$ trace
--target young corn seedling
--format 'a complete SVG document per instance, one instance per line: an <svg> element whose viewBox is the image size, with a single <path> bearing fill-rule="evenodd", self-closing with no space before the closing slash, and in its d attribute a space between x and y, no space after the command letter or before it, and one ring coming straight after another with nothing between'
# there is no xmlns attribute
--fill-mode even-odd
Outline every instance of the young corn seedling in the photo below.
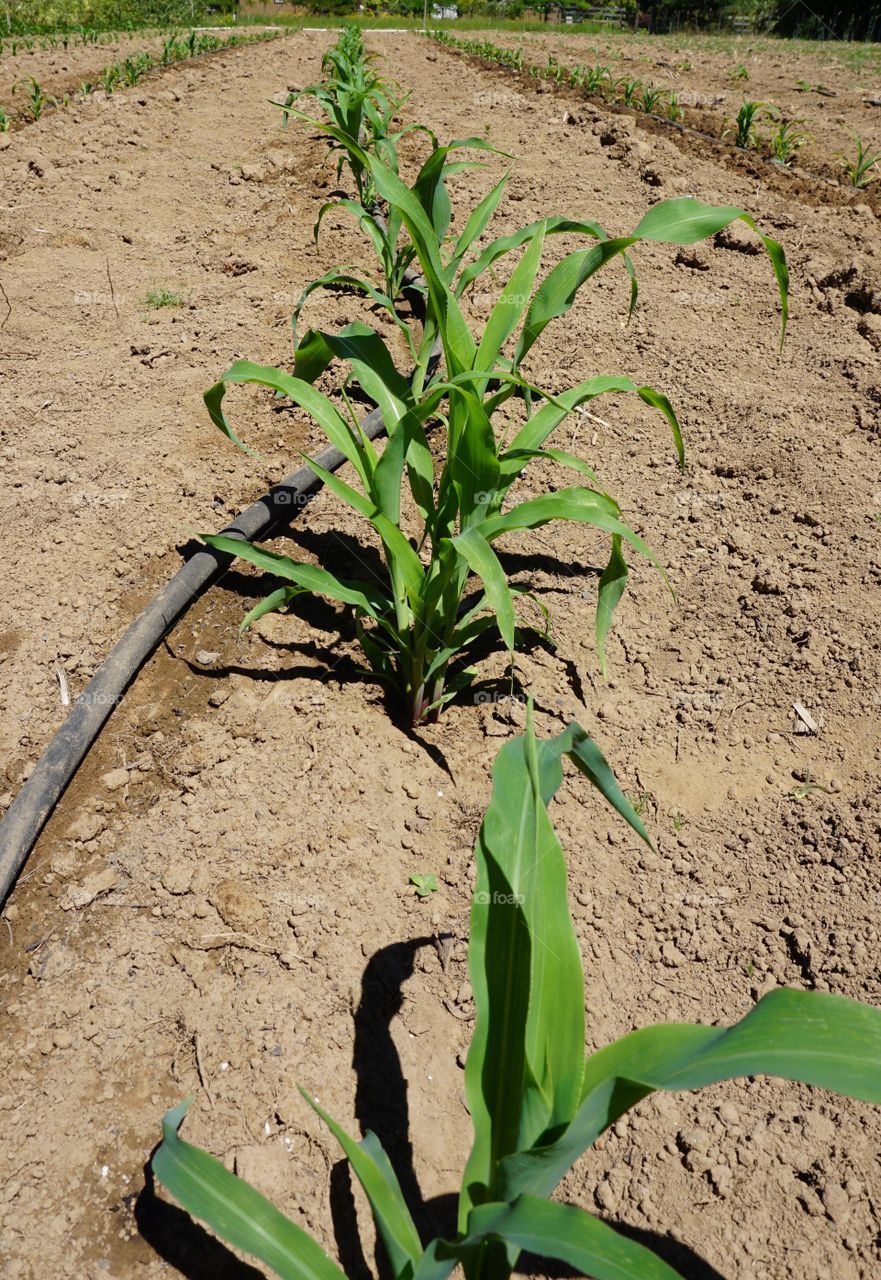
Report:
<svg viewBox="0 0 881 1280"><path fill-rule="evenodd" d="M301 97L311 97L323 110L329 123L347 137L365 146L385 146L387 157L395 155L395 145L403 133L412 131L412 127L390 136L391 123L406 99L395 96L392 84L381 77L375 65L376 59L365 53L362 34L357 27L345 28L336 45L327 51L322 60L322 72L331 74L324 81L289 95L283 107L285 123L290 114L309 119L293 108ZM376 196L370 185L369 176L355 154L337 141L332 141L332 150L338 153L337 182L341 177L343 166L347 164L353 177L359 202L368 209L376 202Z"/></svg>
<svg viewBox="0 0 881 1280"><path fill-rule="evenodd" d="M856 144L856 155L852 158L840 156L843 168L848 180L855 189L865 189L873 182L878 180L878 176L871 174L871 170L881 163L881 156L873 156L869 154L861 138L854 133L852 135Z"/></svg>
<svg viewBox="0 0 881 1280"><path fill-rule="evenodd" d="M741 105L734 123L734 142L737 147L746 150L756 149L759 145L757 125L761 119L770 115L770 109L766 103L747 100ZM725 132L730 135L730 129Z"/></svg>
<svg viewBox="0 0 881 1280"><path fill-rule="evenodd" d="M666 90L653 85L644 85L636 103L640 110L648 114L657 114L666 96Z"/></svg>
<svg viewBox="0 0 881 1280"><path fill-rule="evenodd" d="M634 105L638 95L643 87L642 82L638 79L623 77L616 82L614 87L618 92L618 96L623 105L630 106Z"/></svg>
<svg viewBox="0 0 881 1280"><path fill-rule="evenodd" d="M549 54L547 65L543 78L550 80L559 85L569 78L567 70L557 59L554 55Z"/></svg>
<svg viewBox="0 0 881 1280"><path fill-rule="evenodd" d="M40 119L47 105L52 106L57 106L56 100L48 95L44 94L38 81L33 77L29 77L27 82L20 82L14 86L13 93L20 88L27 89L28 99L24 109L27 116L35 122Z"/></svg>
<svg viewBox="0 0 881 1280"><path fill-rule="evenodd" d="M597 64L593 66L577 66L573 73L573 82L587 94L602 95L611 83L612 79L611 72L608 67Z"/></svg>
<svg viewBox="0 0 881 1280"><path fill-rule="evenodd" d="M4 133L9 131L11 123L11 120L2 107L0 105L0 133Z"/></svg>
<svg viewBox="0 0 881 1280"><path fill-rule="evenodd" d="M769 141L772 155L777 164L788 165L793 162L799 150L811 139L811 135L802 128L804 121L781 119Z"/></svg>
<svg viewBox="0 0 881 1280"><path fill-rule="evenodd" d="M99 84L108 95L112 95L115 89L119 84L122 78L122 73L120 67L116 64L109 64L102 69L99 78Z"/></svg>
<svg viewBox="0 0 881 1280"><path fill-rule="evenodd" d="M793 989L774 990L732 1027L669 1023L645 1027L585 1057L584 980L578 942L568 904L566 863L547 808L563 779L562 757L567 756L643 839L649 839L593 740L575 723L556 738L537 742L529 710L526 735L504 746L494 763L492 796L476 845L477 880L470 916L469 965L476 1017L465 1069L465 1093L475 1136L459 1190L458 1224L448 1239L421 1240L394 1169L375 1133L368 1131L359 1142L345 1132L307 1092L300 1091L339 1143L367 1197L393 1280L444 1280L459 1266L466 1280L508 1280L522 1251L560 1262L595 1280L677 1280L677 1273L650 1250L581 1208L549 1198L570 1169L606 1130L653 1091L688 1091L740 1077L776 1076L817 1086L875 1104L881 1102L881 1010L842 997ZM344 1280L344 1273L315 1240L215 1158L178 1137L188 1101L165 1114L162 1141L151 1162L156 1176L180 1203L230 1244L259 1259L284 1280Z"/></svg>
<svg viewBox="0 0 881 1280"><path fill-rule="evenodd" d="M755 228L749 214L734 208L715 209L686 197L657 203L630 234L611 238L597 224L550 216L490 242L473 261L465 261L503 195L505 176L472 211L457 238L447 245L452 213L444 177L459 166L445 146L433 151L412 189L391 168L327 124L322 127L354 151L388 209L408 235L425 284L425 316L420 340L410 339L415 368L409 381L397 370L383 339L365 324L354 323L338 334L309 330L296 349L294 374L238 361L205 396L213 422L239 446L222 404L228 384L255 383L267 386L304 408L354 468L353 484L309 461L328 488L371 524L383 547L389 578L378 582L340 580L329 572L221 535L205 535L208 544L241 557L288 582L249 613L243 627L307 590L354 607L360 643L374 675L401 698L413 723L435 715L476 673L464 660L479 638L496 627L510 652L515 644L515 599L525 588L511 586L493 546L500 538L562 519L591 525L611 537L611 556L598 588L596 638L600 664L605 669L605 642L612 615L626 583L625 543L658 564L645 543L624 523L617 503L600 488L596 474L584 460L548 442L567 414L603 393L633 393L668 418L681 463L684 456L678 423L667 399L655 390L616 376L592 377L554 398L525 378L520 367L550 322L570 311L579 289L605 264L621 256L632 278L631 303L635 302L635 275L627 251L643 240L682 244L703 240L739 217ZM345 361L365 393L380 407L389 437L382 456L313 384L334 359ZM460 305L470 287L508 254L523 250L481 333L473 333ZM518 503L515 490L525 471L537 459L574 473L578 483ZM539 284L542 253L548 235L577 235L589 244L566 255ZM517 390L546 401L520 424L495 425L502 408ZM762 235L776 274L785 316L788 277L781 247ZM445 453L437 475L426 435L427 423L440 420L445 426ZM393 311L393 301L365 288L375 302ZM442 348L443 372L432 368L436 343ZM401 494L407 489L413 503L408 514ZM459 145L488 148L480 139ZM412 539L401 528L410 520Z"/></svg>

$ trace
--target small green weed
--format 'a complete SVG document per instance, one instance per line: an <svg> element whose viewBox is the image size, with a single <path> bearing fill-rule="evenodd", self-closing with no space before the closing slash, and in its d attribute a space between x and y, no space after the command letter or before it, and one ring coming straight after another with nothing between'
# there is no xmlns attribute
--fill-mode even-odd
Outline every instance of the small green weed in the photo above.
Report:
<svg viewBox="0 0 881 1280"><path fill-rule="evenodd" d="M409 878L409 882L415 889L416 895L421 898L426 898L437 892L439 885L437 876L432 873L412 873Z"/></svg>
<svg viewBox="0 0 881 1280"><path fill-rule="evenodd" d="M184 298L182 293L162 287L148 290L144 304L153 309L159 309L169 307L178 307L184 305Z"/></svg>

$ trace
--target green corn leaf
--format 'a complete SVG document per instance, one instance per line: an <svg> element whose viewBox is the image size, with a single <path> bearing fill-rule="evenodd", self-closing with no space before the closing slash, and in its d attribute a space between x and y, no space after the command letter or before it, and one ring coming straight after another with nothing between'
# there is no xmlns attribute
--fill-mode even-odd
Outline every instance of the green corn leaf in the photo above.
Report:
<svg viewBox="0 0 881 1280"><path fill-rule="evenodd" d="M638 1030L587 1058L580 1108L570 1125L557 1140L509 1158L500 1172L500 1194L509 1199L523 1192L547 1196L580 1156L608 1126L653 1090L690 1090L742 1076L769 1075L800 1081L873 1103L881 1103L881 1009L825 993L780 989L767 995L731 1029L670 1023Z"/></svg>
<svg viewBox="0 0 881 1280"><path fill-rule="evenodd" d="M202 541L218 550L232 554L275 576L288 579L296 583L298 588L356 607L377 621L389 610L389 602L380 590L364 582L348 582L339 579L325 569L295 561L284 554L273 552L244 540L220 534L200 534Z"/></svg>
<svg viewBox="0 0 881 1280"><path fill-rule="evenodd" d="M781 988L764 996L750 1013L731 1028L683 1027L674 1024L645 1028L627 1036L588 1058L584 1088L584 1098L612 1076L640 1090L643 1096L654 1089L689 1090L739 1076L770 1075L814 1085L876 1104L881 1102L881 1009L834 995Z"/></svg>
<svg viewBox="0 0 881 1280"><path fill-rule="evenodd" d="M530 240L541 223L534 222L509 235L499 237L484 248L476 260L464 268L455 286L456 297L461 297L475 280L491 267L499 257L520 247ZM608 236L599 225L591 222L577 221L562 217L553 217L542 220L545 224L547 234L584 234L599 240L607 240Z"/></svg>
<svg viewBox="0 0 881 1280"><path fill-rule="evenodd" d="M408 345L412 344L411 328L398 316L393 299L350 270L335 269L310 283L303 291L292 314L292 329L296 351L295 376L313 384L330 362L330 353L320 348L314 352L310 349L308 340L312 338L311 329L299 343L297 339L297 327L302 309L309 296L320 288L338 286L353 289L369 297L390 316L408 340ZM326 357L323 366L319 361L321 356Z"/></svg>
<svg viewBox="0 0 881 1280"><path fill-rule="evenodd" d="M308 336L310 359L318 362L336 358L348 361L364 392L379 406L388 434L392 434L401 418L407 413L412 405L412 394L407 379L398 372L384 340L368 325L358 322L346 326L338 335L312 330Z"/></svg>
<svg viewBox="0 0 881 1280"><path fill-rule="evenodd" d="M513 650L515 622L512 597L503 568L488 542L473 528L468 528L452 540L452 545L464 557L472 571L482 579L488 604L494 611L501 635L509 650Z"/></svg>
<svg viewBox="0 0 881 1280"><path fill-rule="evenodd" d="M622 253L636 241L636 236L601 241L590 248L570 254L554 267L536 292L529 306L515 355L515 366L520 363L550 321L568 312L574 303L576 295L581 286L611 259Z"/></svg>
<svg viewBox="0 0 881 1280"><path fill-rule="evenodd" d="M350 199L339 199L326 202L322 205L313 229L313 238L318 241L321 224L325 215L332 210L342 209L355 217L361 228L369 235L380 262L391 253L391 247L381 228L366 208L357 201Z"/></svg>
<svg viewBox="0 0 881 1280"><path fill-rule="evenodd" d="M369 1131L360 1143L353 1140L302 1087L300 1093L332 1132L344 1151L369 1200L376 1224L390 1261L396 1280L408 1280L420 1260L423 1250L413 1219L405 1203L399 1183L386 1154L375 1134Z"/></svg>
<svg viewBox="0 0 881 1280"><path fill-rule="evenodd" d="M599 485L599 479L595 471L581 459L567 451L554 448L549 449L519 450L509 449L504 453L505 460L511 463L526 463L535 459L542 459L555 462L562 466L576 471Z"/></svg>
<svg viewBox="0 0 881 1280"><path fill-rule="evenodd" d="M676 416L667 398L652 388L638 386L626 377L602 375L590 379L556 396L538 409L515 435L501 459L502 480L510 482L526 465L522 455L526 451L539 449L569 412L602 394L617 393L637 393L646 404L659 410L668 419L681 465L684 458L681 433Z"/></svg>
<svg viewBox="0 0 881 1280"><path fill-rule="evenodd" d="M525 528L535 528L557 519L588 523L609 533L619 535L649 560L667 581L667 575L657 558L644 541L619 519L617 505L607 496L585 488L578 487L564 489L523 502L503 515L490 516L475 527L490 543L503 534Z"/></svg>
<svg viewBox="0 0 881 1280"><path fill-rule="evenodd" d="M565 861L546 809L562 782L564 753L645 841L649 838L598 746L576 723L553 739L535 742L530 705L525 736L507 744L498 755L493 772L493 792L476 847L478 874L472 910L469 962L476 1009L476 1024L466 1067L466 1094L474 1126L474 1145L466 1168L460 1200L460 1230L465 1230L471 1208L502 1193L509 1200L532 1185L511 1186L509 1167L531 1158L530 1147L539 1137L534 1127L545 1110L547 1129L567 1129L582 1099L583 983L580 957L568 909ZM536 992L553 992L553 999L531 1000Z"/></svg>
<svg viewBox="0 0 881 1280"><path fill-rule="evenodd" d="M451 153L463 149L476 149L510 158L506 153L501 152L484 139L475 137L451 141L448 145L435 148L424 163L413 187L413 191L428 216L439 244L445 239L450 223L450 203L444 180L446 175L466 167L474 167L470 162L449 162L448 157Z"/></svg>
<svg viewBox="0 0 881 1280"><path fill-rule="evenodd" d="M652 849L651 841L645 828L630 802L622 791L603 754L590 737L578 724L573 722L557 739L552 740L553 749L559 754L565 753L582 774L586 776L607 802ZM539 751L551 750L543 741L539 746Z"/></svg>
<svg viewBox="0 0 881 1280"><path fill-rule="evenodd" d="M535 278L540 265L545 236L545 225L540 223L488 319L475 359L474 368L480 370L492 370L503 345L514 330L530 301Z"/></svg>
<svg viewBox="0 0 881 1280"><path fill-rule="evenodd" d="M485 509L490 496L496 492L500 472L495 435L490 421L478 395L464 387L451 388L447 460L441 479L441 490L438 497L438 508L444 508L444 489L451 483L455 486L462 525L466 525L472 522L477 512Z"/></svg>
<svg viewBox="0 0 881 1280"><path fill-rule="evenodd" d="M246 614L238 629L243 633L260 618L271 612L276 611L284 607L305 590L299 587L282 587L271 593Z"/></svg>
<svg viewBox="0 0 881 1280"><path fill-rule="evenodd" d="M479 203L472 211L467 220L464 228L454 246L453 256L449 265L447 278L449 283L453 277L448 272L454 272L462 258L472 245L483 234L499 203L508 181L509 172L503 177Z"/></svg>
<svg viewBox="0 0 881 1280"><path fill-rule="evenodd" d="M343 481L338 474L327 471L313 459L303 455L307 464L332 492L370 521L382 539L394 568L401 576L412 602L418 599L425 571L419 557L399 528L378 508L373 499L364 496Z"/></svg>
<svg viewBox="0 0 881 1280"><path fill-rule="evenodd" d="M448 373L452 375L464 369L473 367L475 344L455 298L444 281L444 270L433 226L418 199L392 170L375 157L364 154L364 158L368 165L378 192L400 216L415 246L436 315L439 321Z"/></svg>
<svg viewBox="0 0 881 1280"><path fill-rule="evenodd" d="M692 244L715 234L737 219L744 221L759 237L769 256L780 296L782 317L781 328L781 346L785 334L788 316L789 273L784 252L781 245L775 240L761 232L750 214L736 207L716 207L703 204L689 196L659 202L646 213L634 231L635 238L678 244Z"/></svg>
<svg viewBox="0 0 881 1280"><path fill-rule="evenodd" d="M357 445L350 429L333 404L306 381L291 376L276 368L257 365L248 361L238 361L225 372L221 380L203 395L210 415L216 426L235 443L242 444L229 425L222 407L222 403L228 383L256 383L282 393L306 410L325 433L329 440L354 466L362 482L366 485L367 476Z"/></svg>
<svg viewBox="0 0 881 1280"><path fill-rule="evenodd" d="M681 431L676 414L666 396L652 388L645 386L637 387L637 393L644 403L662 413L669 423L674 440L680 470L685 468L685 451Z"/></svg>
<svg viewBox="0 0 881 1280"><path fill-rule="evenodd" d="M224 1240L265 1263L283 1280L345 1280L345 1274L329 1257L314 1239L279 1212L265 1197L226 1169L216 1158L180 1139L177 1131L190 1104L187 1100L166 1113L163 1122L163 1140L151 1161L156 1176L188 1212L205 1223Z"/></svg>
<svg viewBox="0 0 881 1280"><path fill-rule="evenodd" d="M579 951L567 905L566 865L545 805L563 778L556 738L536 749L530 710L527 737L509 742L498 755L493 770L493 792L476 845L477 879L472 908L469 961L477 1018L466 1064L466 1094L474 1128L474 1144L466 1167L460 1198L460 1230L465 1228L472 1206L494 1198L497 1163L510 1153L530 1147L545 1127L570 1121L580 1097L584 1032L583 983ZM555 1000L531 1000L531 992L554 991Z"/></svg>
<svg viewBox="0 0 881 1280"><path fill-rule="evenodd" d="M612 547L609 561L600 579L598 590L596 618L596 645L601 671L604 677L607 673L606 652L605 648L607 635L610 628L614 611L623 595L627 583L628 569L622 550L620 536L615 535L612 539Z"/></svg>
<svg viewBox="0 0 881 1280"><path fill-rule="evenodd" d="M560 1260L595 1280L682 1280L681 1276L650 1250L616 1231L608 1224L577 1207L523 1195L511 1204L488 1204L475 1209L470 1216L466 1239L457 1245L463 1254L481 1240L496 1238L543 1258Z"/></svg>

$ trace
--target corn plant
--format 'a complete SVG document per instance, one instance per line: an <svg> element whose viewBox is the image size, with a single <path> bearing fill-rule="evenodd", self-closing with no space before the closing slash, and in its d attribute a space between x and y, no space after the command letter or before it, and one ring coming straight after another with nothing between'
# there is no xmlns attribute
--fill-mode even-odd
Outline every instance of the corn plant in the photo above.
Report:
<svg viewBox="0 0 881 1280"><path fill-rule="evenodd" d="M567 70L557 59L554 55L548 54L547 67L544 72L543 78L548 79L559 85L569 80L569 74Z"/></svg>
<svg viewBox="0 0 881 1280"><path fill-rule="evenodd" d="M757 126L759 121L770 114L768 104L747 100L742 103L734 123L734 142L737 147L745 150L756 149L759 144Z"/></svg>
<svg viewBox="0 0 881 1280"><path fill-rule="evenodd" d="M657 113L666 96L666 91L654 85L644 85L640 94L637 100L637 104L640 110L648 114L653 114Z"/></svg>
<svg viewBox="0 0 881 1280"><path fill-rule="evenodd" d="M9 131L11 124L11 120L2 107L0 105L0 133L4 133Z"/></svg>
<svg viewBox="0 0 881 1280"><path fill-rule="evenodd" d="M676 122L682 120L684 114L677 94L671 91L669 95L667 107L668 111L668 118L672 121Z"/></svg>
<svg viewBox="0 0 881 1280"><path fill-rule="evenodd" d="M213 422L241 447L222 406L228 384L257 383L272 388L305 409L355 469L354 485L308 461L330 490L369 521L383 544L388 582L344 581L329 572L221 535L205 535L206 543L237 555L293 584L276 590L247 615L243 627L307 590L354 607L360 643L374 676L401 695L412 723L436 714L476 674L463 661L479 637L496 626L509 651L515 646L515 596L492 544L501 537L560 519L590 524L611 536L611 557L599 584L596 625L597 654L604 669L606 632L626 581L625 542L658 565L649 548L623 521L618 503L600 489L596 474L584 460L547 444L551 435L570 411L601 394L631 392L667 417L682 462L682 435L669 401L657 391L616 376L593 377L554 398L524 378L521 365L549 323L569 312L579 289L606 263L623 255L632 279L631 306L635 300L635 275L627 251L642 240L684 244L702 240L739 217L755 228L749 214L734 208L715 209L688 198L660 202L648 212L631 234L611 238L596 224L551 216L493 241L470 263L465 257L486 228L507 183L504 177L469 215L458 238L445 247L452 213L443 179L459 165L448 159L453 146L435 148L412 189L387 165L331 125L312 122L352 150L409 239L425 283L425 317L420 340L410 339L415 368L410 381L397 371L383 339L363 323L351 324L339 334L308 331L296 348L294 375L240 360L204 396ZM345 361L364 391L381 409L389 438L382 457L312 384L335 359ZM460 305L468 289L505 255L523 250L481 334L472 333ZM544 459L589 481L503 508L532 460ZM493 421L516 389L547 401L510 436ZM590 246L570 253L537 284L546 237L564 233L590 240ZM437 476L424 430L432 419L445 423L446 456ZM761 235L775 269L785 316L788 277L783 251L775 241ZM416 513L412 544L402 530L402 488L409 488ZM394 301L365 286L374 301L394 312ZM432 371L436 343L443 352L444 373ZM483 584L473 601L468 593L472 575ZM461 145L488 148L482 140L472 139Z"/></svg>
<svg viewBox="0 0 881 1280"><path fill-rule="evenodd" d="M387 157L396 155L394 148L403 133L412 131L412 126L393 136L390 132L392 121L406 99L395 95L395 87L381 76L375 64L377 59L365 51L361 32L356 26L344 28L335 46L326 51L322 60L322 71L326 77L322 82L289 94L283 107L285 123L291 114L303 116L293 108L302 97L311 97L324 112L328 121L347 137L366 145L385 145ZM338 154L337 177L338 182L345 164L350 168L360 203L369 208L375 201L375 192L370 188L369 176L358 158L344 146L334 141L331 149Z"/></svg>
<svg viewBox="0 0 881 1280"><path fill-rule="evenodd" d="M627 106L632 106L643 87L642 83L639 79L633 78L623 77L616 81L614 87L618 92L618 96L621 102Z"/></svg>
<svg viewBox="0 0 881 1280"><path fill-rule="evenodd" d="M99 75L99 83L103 89L108 95L112 95L115 89L122 79L122 73L120 67L115 64L109 64L104 67Z"/></svg>
<svg viewBox="0 0 881 1280"><path fill-rule="evenodd" d="M127 57L122 61L120 68L121 77L129 87L136 86L143 77L152 69L153 61L149 53L145 52L135 58Z"/></svg>
<svg viewBox="0 0 881 1280"><path fill-rule="evenodd" d="M607 86L611 84L612 78L610 69L606 66L596 64L592 66L579 65L572 71L572 81L575 86L583 89L586 94L600 95L604 93Z"/></svg>
<svg viewBox="0 0 881 1280"><path fill-rule="evenodd" d="M749 81L750 77L749 69L743 64L737 64L731 72L729 77L736 82L744 82Z"/></svg>
<svg viewBox="0 0 881 1280"><path fill-rule="evenodd" d="M35 122L40 119L47 105L52 106L57 106L56 100L49 95L44 94L38 81L33 77L29 77L26 82L20 82L13 87L13 93L19 89L25 89L28 95L28 99L24 109L28 117Z"/></svg>
<svg viewBox="0 0 881 1280"><path fill-rule="evenodd" d="M775 131L771 136L769 142L772 155L776 162L785 165L791 164L799 151L810 139L811 135L801 127L804 122L800 120L781 119L778 123Z"/></svg>
<svg viewBox="0 0 881 1280"><path fill-rule="evenodd" d="M567 866L547 808L563 779L562 757L567 756L643 839L648 837L597 746L576 723L554 739L536 741L529 709L526 735L504 746L494 764L492 797L476 844L477 879L471 913L469 965L476 1021L465 1069L465 1090L475 1138L460 1184L457 1232L450 1238L422 1242L389 1158L374 1132L356 1141L303 1089L302 1095L340 1144L365 1192L394 1280L444 1280L460 1265L467 1280L508 1280L522 1251L564 1263L597 1280L676 1280L677 1273L654 1253L581 1208L549 1199L562 1178L607 1129L652 1092L691 1090L743 1076L773 1075L829 1089L871 1103L881 1103L881 1010L833 995L782 988L767 995L732 1028L694 1024L663 1024L642 1028L585 1057L584 971L567 898ZM151 1162L156 1176L186 1209L235 1247L258 1258L285 1280L344 1280L344 1274L313 1238L209 1154L183 1141L177 1133L189 1105L186 1101L165 1114L162 1141Z"/></svg>
<svg viewBox="0 0 881 1280"><path fill-rule="evenodd" d="M871 175L871 170L881 163L881 155L877 156L870 155L860 137L853 132L852 136L856 144L856 155L852 158L840 156L843 168L848 180L854 188L865 189L873 182L878 180L877 175Z"/></svg>

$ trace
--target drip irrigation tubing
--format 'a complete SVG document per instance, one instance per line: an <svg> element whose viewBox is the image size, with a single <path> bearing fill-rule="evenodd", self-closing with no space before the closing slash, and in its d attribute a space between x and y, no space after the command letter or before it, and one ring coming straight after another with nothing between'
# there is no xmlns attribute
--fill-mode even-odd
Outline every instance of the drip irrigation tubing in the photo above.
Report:
<svg viewBox="0 0 881 1280"><path fill-rule="evenodd" d="M234 556L206 547L194 553L147 605L115 645L80 695L0 822L0 907L4 904L44 826L108 718L152 652L186 609L233 564ZM250 541L265 539L276 530L288 525L323 483L307 464L281 481L222 530L222 534ZM359 428L368 439L375 440L386 431L382 413L377 407L362 420ZM338 449L329 447L316 454L315 461L327 471L337 471L347 459ZM421 314L420 277L411 271L404 279L413 309ZM429 361L429 375L440 359L440 344L436 343Z"/></svg>

